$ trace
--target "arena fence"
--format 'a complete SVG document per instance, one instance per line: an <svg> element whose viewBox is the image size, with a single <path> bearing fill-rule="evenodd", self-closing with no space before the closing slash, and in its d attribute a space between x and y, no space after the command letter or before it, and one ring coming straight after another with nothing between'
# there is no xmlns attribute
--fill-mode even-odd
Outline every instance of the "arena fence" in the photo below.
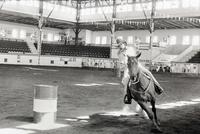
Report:
<svg viewBox="0 0 200 134"><path fill-rule="evenodd" d="M106 68L111 69L115 68L115 59L103 58L99 58L81 57L63 56L44 55L30 54L12 53L8 53L10 54L0 54L0 64L20 65L33 65L38 66L36 65L46 66L50 66L69 67L89 67L102 68Z"/></svg>
<svg viewBox="0 0 200 134"><path fill-rule="evenodd" d="M174 73L179 73L192 74L199 75L200 73L200 64L196 63L184 63L176 62L172 62L171 65L171 72Z"/></svg>

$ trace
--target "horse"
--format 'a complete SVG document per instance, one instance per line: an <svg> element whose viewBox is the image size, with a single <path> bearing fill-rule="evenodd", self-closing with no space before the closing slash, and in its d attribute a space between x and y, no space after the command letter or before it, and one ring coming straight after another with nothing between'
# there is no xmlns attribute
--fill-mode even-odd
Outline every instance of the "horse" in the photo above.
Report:
<svg viewBox="0 0 200 134"><path fill-rule="evenodd" d="M152 122L158 132L162 132L162 131L159 126L161 124L158 122L155 104L156 100L156 95L155 97L156 91L154 82L151 77L150 77L143 71L139 65L138 58L140 57L141 53L140 53L135 56L128 56L127 68L128 68L130 77L127 88L127 95L129 92L129 96L139 104L142 109L146 112L149 118ZM152 112L147 105L147 104L149 101L152 107Z"/></svg>

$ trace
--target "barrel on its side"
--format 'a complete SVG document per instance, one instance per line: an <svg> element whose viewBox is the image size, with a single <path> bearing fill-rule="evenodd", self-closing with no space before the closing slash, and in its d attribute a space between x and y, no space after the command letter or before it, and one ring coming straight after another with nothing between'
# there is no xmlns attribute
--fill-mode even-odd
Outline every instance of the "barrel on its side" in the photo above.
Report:
<svg viewBox="0 0 200 134"><path fill-rule="evenodd" d="M34 88L34 92L33 109L34 122L37 123L54 123L56 121L57 103L57 91L58 87L57 86L47 85L35 85Z"/></svg>

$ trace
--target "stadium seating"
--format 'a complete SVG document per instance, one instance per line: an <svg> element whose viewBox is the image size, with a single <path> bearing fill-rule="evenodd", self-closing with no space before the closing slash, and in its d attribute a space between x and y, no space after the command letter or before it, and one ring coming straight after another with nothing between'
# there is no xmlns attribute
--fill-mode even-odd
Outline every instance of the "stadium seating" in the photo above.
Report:
<svg viewBox="0 0 200 134"><path fill-rule="evenodd" d="M108 47L92 46L85 46L75 45L71 45L55 44L43 43L42 46L42 55L51 55L68 56L85 57L102 58L109 58L110 56L110 48ZM37 46L36 43L35 46Z"/></svg>
<svg viewBox="0 0 200 134"><path fill-rule="evenodd" d="M200 63L200 52L196 53L191 59L190 58L188 62L191 63Z"/></svg>
<svg viewBox="0 0 200 134"><path fill-rule="evenodd" d="M31 53L31 52L26 43L27 42L14 40L5 39L7 40L1 39L0 42L0 53Z"/></svg>
<svg viewBox="0 0 200 134"><path fill-rule="evenodd" d="M179 55L180 54L190 46L191 45L182 45L178 44L176 45L171 45L167 47L164 51L165 54L172 55Z"/></svg>

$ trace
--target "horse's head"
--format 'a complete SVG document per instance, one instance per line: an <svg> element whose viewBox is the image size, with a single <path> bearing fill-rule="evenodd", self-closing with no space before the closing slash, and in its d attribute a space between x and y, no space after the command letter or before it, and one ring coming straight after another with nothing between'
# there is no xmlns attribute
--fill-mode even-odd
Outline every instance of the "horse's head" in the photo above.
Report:
<svg viewBox="0 0 200 134"><path fill-rule="evenodd" d="M138 58L140 57L141 53L139 53L135 56L128 56L128 60L127 65L129 72L130 77L133 77L134 79L137 78L137 75L139 71L138 62Z"/></svg>

